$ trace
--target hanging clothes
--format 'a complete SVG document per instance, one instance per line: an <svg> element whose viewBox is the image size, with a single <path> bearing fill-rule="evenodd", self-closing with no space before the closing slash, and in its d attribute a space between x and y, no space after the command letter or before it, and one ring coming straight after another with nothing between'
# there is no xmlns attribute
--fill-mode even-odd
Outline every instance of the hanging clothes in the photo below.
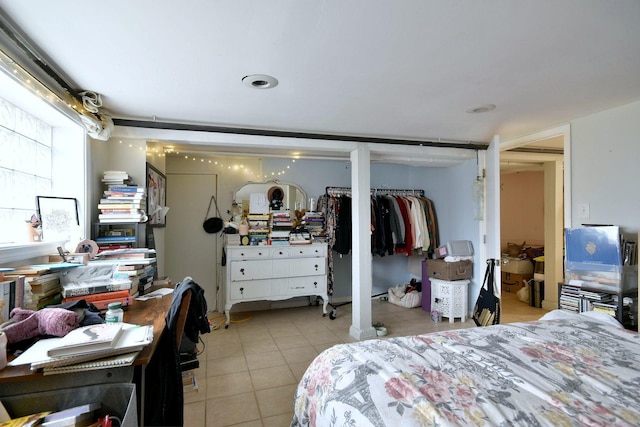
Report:
<svg viewBox="0 0 640 427"><path fill-rule="evenodd" d="M434 251L438 244L438 231L433 202L420 193L416 195L414 190L408 190L405 194L397 195L403 190L394 190L387 194L375 194L370 197L371 218L371 250L374 255L383 256L397 254L411 255L425 253L431 255ZM326 211L327 231L331 248L341 255L348 254L351 250L351 215L352 209L350 191L336 195L330 193L330 187L327 188Z"/></svg>

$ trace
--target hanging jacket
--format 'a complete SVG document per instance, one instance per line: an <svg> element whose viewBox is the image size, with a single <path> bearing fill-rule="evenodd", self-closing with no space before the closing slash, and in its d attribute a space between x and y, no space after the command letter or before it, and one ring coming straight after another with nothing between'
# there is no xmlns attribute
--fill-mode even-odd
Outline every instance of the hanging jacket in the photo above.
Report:
<svg viewBox="0 0 640 427"><path fill-rule="evenodd" d="M177 322L183 297L188 291L192 294L183 334L192 341L195 333L195 343L198 339L197 332L208 333L210 329L206 315L206 302L203 289L188 276L181 282L177 284L173 294L172 304L165 318L165 327L162 332L154 354L145 371L145 403L145 426L182 426L184 421L183 416L184 397L180 361L180 354L177 344Z"/></svg>

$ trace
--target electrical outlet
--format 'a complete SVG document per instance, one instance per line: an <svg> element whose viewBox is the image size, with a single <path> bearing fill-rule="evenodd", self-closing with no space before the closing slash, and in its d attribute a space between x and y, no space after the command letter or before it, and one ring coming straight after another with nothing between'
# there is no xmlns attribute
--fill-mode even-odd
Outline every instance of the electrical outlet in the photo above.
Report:
<svg viewBox="0 0 640 427"><path fill-rule="evenodd" d="M588 219L590 215L590 210L589 205L588 203L584 203L582 204L578 204L577 207L577 217L581 219Z"/></svg>

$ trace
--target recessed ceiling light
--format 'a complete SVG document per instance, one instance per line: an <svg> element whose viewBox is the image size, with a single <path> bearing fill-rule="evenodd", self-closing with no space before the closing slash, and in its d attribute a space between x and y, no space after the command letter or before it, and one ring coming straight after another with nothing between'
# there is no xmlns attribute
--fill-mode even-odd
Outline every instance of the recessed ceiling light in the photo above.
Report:
<svg viewBox="0 0 640 427"><path fill-rule="evenodd" d="M268 89L277 86L278 80L272 76L259 74L254 74L243 77L242 82L246 85L253 88L260 89Z"/></svg>
<svg viewBox="0 0 640 427"><path fill-rule="evenodd" d="M475 114L476 113L483 113L488 112L496 108L496 105L492 104L485 104L479 106L473 107L466 110L467 113Z"/></svg>

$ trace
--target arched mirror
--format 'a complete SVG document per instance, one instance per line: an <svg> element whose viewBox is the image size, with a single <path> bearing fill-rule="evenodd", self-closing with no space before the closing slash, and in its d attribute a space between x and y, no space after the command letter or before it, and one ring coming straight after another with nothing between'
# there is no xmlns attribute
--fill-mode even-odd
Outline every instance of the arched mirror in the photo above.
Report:
<svg viewBox="0 0 640 427"><path fill-rule="evenodd" d="M271 207L282 209L287 209L293 211L304 208L306 204L306 194L301 187L293 183L274 180L265 182L250 182L237 189L234 194L234 200L237 204L241 205L244 212L248 212L249 210L252 194L259 195L252 197L261 199Z"/></svg>

